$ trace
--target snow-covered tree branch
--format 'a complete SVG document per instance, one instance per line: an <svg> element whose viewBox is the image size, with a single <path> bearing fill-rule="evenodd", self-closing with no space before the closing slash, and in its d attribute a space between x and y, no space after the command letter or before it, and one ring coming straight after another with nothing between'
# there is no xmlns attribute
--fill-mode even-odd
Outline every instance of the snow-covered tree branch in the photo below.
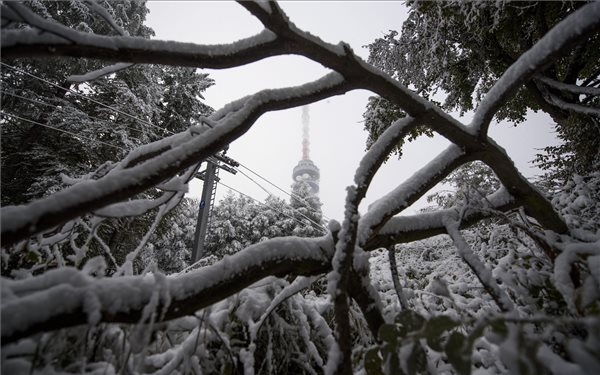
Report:
<svg viewBox="0 0 600 375"><path fill-rule="evenodd" d="M525 8L480 2L439 4L415 1L399 40L395 32L373 44L370 64L360 59L344 41L334 46L298 28L275 1L239 1L266 28L258 34L226 45L206 45L149 39L144 24L145 3L119 4L73 1L65 11L61 3L2 3L1 56L32 67L48 57L75 58L46 76L58 75L62 86L46 80L61 94L36 92L21 79L31 73L4 63L2 97L11 99L3 109L3 171L6 167L9 192L0 209L3 272L1 313L3 361L30 374L42 362L49 368L63 364L51 356L79 340L85 344L76 372L93 373L97 364L107 373L134 373L203 372L368 374L441 372L470 374L474 364L501 373L515 369L544 370L543 356L559 367L591 372L600 365L597 360L600 293L598 234L600 178L596 172L572 177L562 190L538 187L520 173L507 153L487 134L493 118L507 110L524 111L516 102L527 89L531 108L570 114L566 134L577 131L575 118L597 126L598 83L592 78L598 67L583 46L596 44L600 27L600 3L592 2L561 13L538 4L532 32L524 39L501 32L504 11L528 14ZM165 275L143 257L155 233L164 231L163 248L176 247L170 239L187 235L172 218L200 164L243 136L265 113L304 105L360 89L369 90L385 104L368 108L385 119L371 135L372 141L347 189L344 219L329 221L329 234L316 238L287 237L282 228L241 244L240 233L233 233L237 254L200 261L179 273ZM237 100L214 112L197 99L212 80L190 68L229 69L287 53L303 56L332 71L320 79L293 87L263 90ZM433 131L452 142L448 148L361 213L359 208L381 166L406 139ZM56 120L67 122L78 143L85 139L87 121L118 129L119 146L110 151L90 151L75 161L73 155L57 155L65 140L44 148L30 146L52 141L43 131ZM453 179L463 185L432 212L398 216L438 184ZM60 172L60 184L25 176L19 167L39 150L38 160ZM4 125L31 111L31 102L47 107L26 131ZM450 109L472 109L472 96L480 101L470 125L451 117ZM111 97L113 106L73 104L69 97ZM449 93L445 106L432 101L429 85ZM35 194L19 191L30 179L53 189L36 188ZM393 284L376 271L389 262L394 266ZM576 136L576 146L598 152L593 141ZM477 178L455 178L478 161ZM134 116L117 109L124 102L139 111ZM440 55L439 66L425 63L428 55ZM475 30L472 21L483 19L487 31ZM568 323L547 317L570 313ZM74 164L80 177L72 178L65 175ZM71 83L88 82L85 89L71 89ZM327 275L327 294L317 276ZM222 255L231 250L214 240ZM510 222L518 209L520 225ZM72 22L73 13L89 22ZM114 133L98 130L106 141ZM447 30L456 41L443 40ZM52 353L38 360L46 348Z"/></svg>

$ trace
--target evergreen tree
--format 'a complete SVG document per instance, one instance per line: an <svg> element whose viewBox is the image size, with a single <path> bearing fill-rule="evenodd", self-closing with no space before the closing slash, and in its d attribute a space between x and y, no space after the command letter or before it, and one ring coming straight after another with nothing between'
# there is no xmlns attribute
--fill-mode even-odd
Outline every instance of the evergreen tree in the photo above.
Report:
<svg viewBox="0 0 600 375"><path fill-rule="evenodd" d="M220 257L233 254L252 244L271 238L292 235L297 224L293 219L292 211L285 201L275 196L268 196L264 204L259 203L248 197L241 195L237 196L229 192L214 208L211 214L209 230L207 234L205 255L214 255Z"/></svg>
<svg viewBox="0 0 600 375"><path fill-rule="evenodd" d="M322 205L318 196L312 193L310 186L306 181L295 181L292 186L292 194L290 206L292 207L294 216L298 222L303 223L294 228L293 234L302 237L314 237L322 235L324 231L323 226L323 220L321 208Z"/></svg>

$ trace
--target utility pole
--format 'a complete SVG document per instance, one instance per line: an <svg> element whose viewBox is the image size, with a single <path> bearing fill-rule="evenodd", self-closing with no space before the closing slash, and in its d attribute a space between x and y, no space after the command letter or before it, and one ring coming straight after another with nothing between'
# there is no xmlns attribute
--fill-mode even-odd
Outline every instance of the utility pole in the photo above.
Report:
<svg viewBox="0 0 600 375"><path fill-rule="evenodd" d="M204 180L203 188L202 192L194 238L194 242L192 250L192 263L197 262L204 254L204 245L210 217L211 210L214 200L216 189L216 183L218 180L218 169L221 168L235 175L238 171L233 168L239 166L238 162L222 154L217 154L207 160L207 165L206 170L196 176ZM221 164L220 162L230 165L229 166Z"/></svg>

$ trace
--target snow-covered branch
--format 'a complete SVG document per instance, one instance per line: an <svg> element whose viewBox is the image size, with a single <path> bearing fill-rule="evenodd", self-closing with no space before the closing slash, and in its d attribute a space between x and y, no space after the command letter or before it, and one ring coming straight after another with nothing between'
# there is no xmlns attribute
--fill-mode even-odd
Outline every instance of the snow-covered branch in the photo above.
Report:
<svg viewBox="0 0 600 375"><path fill-rule="evenodd" d="M23 206L7 206L0 209L3 246L9 245L34 234L42 232L83 214L123 200L163 182L185 168L192 166L221 150L248 130L261 115L267 112L306 104L349 91L354 87L337 73L330 73L319 80L299 86L290 88L264 90L245 99L245 101L226 106L211 117L219 118L218 125L173 147L168 146L165 151L129 168L114 168L105 176L97 180L84 181L50 196ZM222 113L230 113L226 118Z"/></svg>
<svg viewBox="0 0 600 375"><path fill-rule="evenodd" d="M364 245L372 235L376 234L381 227L393 216L400 212L411 205L456 168L469 160L469 159L458 146L451 145L444 151L408 179L386 195L375 202L370 206L368 211L361 219L359 225L359 244Z"/></svg>
<svg viewBox="0 0 600 375"><path fill-rule="evenodd" d="M594 87L581 86L572 84L568 84L551 79L547 77L541 76L534 77L548 86L563 91L578 94L597 96L600 96L600 88Z"/></svg>
<svg viewBox="0 0 600 375"><path fill-rule="evenodd" d="M390 219L386 223L376 234L371 236L364 245L365 250L374 250L380 248L387 248L395 244L412 242L424 239L441 234L446 233L446 227L443 221L446 216L450 214L454 209L451 208L432 212L427 212L415 215L397 216ZM486 218L492 217L495 213L492 211L505 212L517 208L520 204L516 199L509 194L505 188L501 188L496 192L486 197L480 205L485 209L467 208L463 213L463 217L460 223L460 228L466 228Z"/></svg>
<svg viewBox="0 0 600 375"><path fill-rule="evenodd" d="M201 45L169 41L151 40L139 37L98 35L77 31L55 22L44 19L19 4L18 9L20 17L12 17L11 21L25 22L33 28L29 29L3 30L0 40L2 54L4 58L28 56L58 56L91 57L107 61L117 61L133 63L148 63L222 69L246 64L271 56L284 54L286 50L285 44L270 31L265 30L256 35L230 44L216 45ZM13 15L16 13L6 5L2 5L3 19L7 15ZM6 3L13 7L15 3ZM47 33L40 33L41 29Z"/></svg>
<svg viewBox="0 0 600 375"><path fill-rule="evenodd" d="M482 139L487 137L487 131L492 118L496 112L513 93L525 82L529 80L542 70L552 61L563 54L575 44L584 40L600 30L600 2L591 2L576 11L555 26L530 49L518 58L516 62L509 67L481 101L470 126L479 133Z"/></svg>
<svg viewBox="0 0 600 375"><path fill-rule="evenodd" d="M128 68L134 65L133 63L117 63L112 65L80 75L74 75L67 77L66 81L70 82L79 83L92 81L107 75L109 75Z"/></svg>
<svg viewBox="0 0 600 375"><path fill-rule="evenodd" d="M515 311L514 305L504 290L502 290L494 278L491 271L472 250L463 237L459 230L460 220L456 218L457 213L455 210L454 215L446 215L443 220L448 234L452 239L457 249L459 256L463 259L479 280L485 289L492 297L502 312L507 313Z"/></svg>
<svg viewBox="0 0 600 375"><path fill-rule="evenodd" d="M75 269L64 269L21 281L3 281L1 320L2 342L5 344L35 333L84 324L94 317L97 321L135 323L139 321L144 308L149 302L157 286L155 277L151 275L95 279ZM170 302L157 307L158 311L164 311L162 318L166 320L187 315L221 300L268 276L299 275L315 275L325 273L330 266L330 257L334 251L331 237L312 239L288 237L269 240L251 246L239 253L225 258L212 266L184 274L166 277L166 287Z"/></svg>
<svg viewBox="0 0 600 375"><path fill-rule="evenodd" d="M340 233L340 239L336 246L336 251L332 261L332 271L329 276L328 289L334 303L334 312L336 320L336 337L341 355L330 355L327 368L331 371L348 373L352 370L351 359L352 347L349 317L348 292L349 281L354 262L355 250L357 243L358 220L359 216L358 208L367 191L374 176L391 151L404 136L409 129L419 124L419 120L411 117L406 117L392 124L376 142L362 159L356 172L354 179L355 185L347 187L347 195L344 221ZM368 272L362 272L359 268L357 276L361 276L361 284L369 286Z"/></svg>

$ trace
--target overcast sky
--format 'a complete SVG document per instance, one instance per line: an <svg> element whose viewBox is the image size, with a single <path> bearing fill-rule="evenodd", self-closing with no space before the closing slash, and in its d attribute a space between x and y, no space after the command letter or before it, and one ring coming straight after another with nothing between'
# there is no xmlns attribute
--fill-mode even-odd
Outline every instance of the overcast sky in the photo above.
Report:
<svg viewBox="0 0 600 375"><path fill-rule="evenodd" d="M365 150L366 133L363 129L362 116L370 92L355 91L345 95L333 97L310 105L310 157L321 170L320 193L324 213L327 217L339 220L343 218L345 187L352 184L354 172ZM328 2L308 1L281 2L282 8L296 25L328 42L336 44L342 40L350 44L358 55L366 59L369 51L363 46L384 35L389 29L399 29L407 14L402 2L386 1L332 1ZM229 43L255 34L262 30L262 25L239 4L221 1L149 1L147 24L156 31L156 39L173 40L203 44ZM249 132L231 144L228 155L289 192L292 181L292 170L301 158L301 107L267 114L260 118ZM297 55L271 58L235 69L219 70L206 70L215 81L215 85L205 92L206 103L216 109L234 100L262 89L299 85L316 79L329 72L320 65ZM492 125L491 136L505 148L524 175L531 176L540 173L529 164L539 149L555 142L550 119L542 115L532 115L525 124L515 127L505 123ZM398 185L448 145L442 137L422 138L405 146L403 159L392 158L378 173L361 209ZM221 170L220 176L222 182L263 202L267 194L242 174L232 175ZM192 184L190 195L199 197L202 187L202 180ZM289 199L286 195L264 182L256 179L273 194ZM413 213L427 204L422 200L406 212ZM219 185L217 199L221 198L229 189ZM471 119L467 116L462 121L466 124Z"/></svg>

